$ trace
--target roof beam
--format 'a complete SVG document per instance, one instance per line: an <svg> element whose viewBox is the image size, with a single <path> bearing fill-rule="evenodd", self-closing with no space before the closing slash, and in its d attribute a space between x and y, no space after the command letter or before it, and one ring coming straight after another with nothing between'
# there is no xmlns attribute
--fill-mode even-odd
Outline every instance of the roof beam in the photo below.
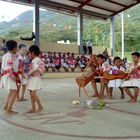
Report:
<svg viewBox="0 0 140 140"><path fill-rule="evenodd" d="M116 11L109 9L98 6L91 4L89 4L87 5L93 7L103 10L110 12L114 12L112 13L116 12Z"/></svg>
<svg viewBox="0 0 140 140"><path fill-rule="evenodd" d="M115 1L109 0L103 0L109 2L110 3L118 5L124 7L126 7L126 5L120 3Z"/></svg>
<svg viewBox="0 0 140 140"><path fill-rule="evenodd" d="M31 0L10 0L12 1L8 0L1 0L3 1L13 3L25 5L29 5L33 3Z"/></svg>
<svg viewBox="0 0 140 140"><path fill-rule="evenodd" d="M118 11L115 11L115 9L109 9L105 7L100 6L100 2L97 6L95 2L95 6L94 4L94 0L92 3L90 1L92 0L84 0L84 2L83 2L79 0L68 0L71 1L76 4L79 4L80 6L76 7L74 6L70 6L70 5L59 2L60 1L56 2L51 0L39 0L39 3L45 8L55 9L59 11L64 11L68 13L70 13L74 15L74 14L76 15L80 7L81 6L81 8L85 6L88 6L98 8L100 10L111 12L111 13L106 14L102 12L103 13L99 12L96 12L96 10L91 10L81 9L83 10L83 14L86 16L87 15L95 17L102 19L106 19L110 17L111 16L117 15L119 13L130 8L139 3L140 3L140 0L136 0L131 2L132 3L128 5L128 2L127 5L120 3L121 1L119 3L119 0L118 1L112 0L101 0L104 1L108 2L108 5L111 5L111 3L119 7L119 6L123 7ZM3 0L1 1L6 1L16 3L28 5L32 5L34 0Z"/></svg>
<svg viewBox="0 0 140 140"><path fill-rule="evenodd" d="M107 20L108 16L97 13L86 10L83 10L83 14L85 14L89 15L93 17L97 17L105 20L106 18Z"/></svg>
<svg viewBox="0 0 140 140"><path fill-rule="evenodd" d="M89 3L91 0L87 0L83 2L82 2L80 6L76 7L79 9L80 9Z"/></svg>
<svg viewBox="0 0 140 140"><path fill-rule="evenodd" d="M126 10L138 4L139 2L140 4L140 0L135 1L137 2L131 4L128 6L127 6L124 8L113 14L110 16L114 16L121 12Z"/></svg>
<svg viewBox="0 0 140 140"><path fill-rule="evenodd" d="M65 10L68 10L74 13L78 12L79 8L78 10L77 7L70 6L65 4L61 4L57 2L51 1L47 0L49 1L40 0L40 4L45 5L43 6L49 7L53 9L54 7L59 10L61 10L65 11ZM98 13L97 12L93 12L88 10L83 9L82 12L83 10L83 14L88 14L92 16L98 17L103 19L107 19L109 17L107 15ZM63 10L63 9L66 9L64 10Z"/></svg>
<svg viewBox="0 0 140 140"><path fill-rule="evenodd" d="M98 6L91 4L89 4L89 3L85 5L96 8L110 12L111 12L115 13L116 11L109 9ZM81 4L81 2L77 0L69 0L80 4Z"/></svg>
<svg viewBox="0 0 140 140"><path fill-rule="evenodd" d="M75 7L63 4L60 4L60 3L48 0L47 1L41 0L40 0L40 4L45 5L47 7L57 7L58 9L62 9L60 8L65 9L75 12L77 12L77 8Z"/></svg>

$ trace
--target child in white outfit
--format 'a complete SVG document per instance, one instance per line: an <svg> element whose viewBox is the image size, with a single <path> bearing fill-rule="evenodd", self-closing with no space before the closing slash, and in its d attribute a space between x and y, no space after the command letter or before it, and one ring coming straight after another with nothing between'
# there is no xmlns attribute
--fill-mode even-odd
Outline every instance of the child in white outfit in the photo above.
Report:
<svg viewBox="0 0 140 140"><path fill-rule="evenodd" d="M24 98L25 93L26 89L28 74L28 72L30 61L29 57L27 55L27 46L24 44L20 44L19 46L19 50L17 54L16 55L16 60L18 64L18 70L20 73L19 77L20 76L21 83L22 84L18 85L18 95L17 97L18 101L24 101L28 100ZM20 99L20 90L22 87L22 94Z"/></svg>
<svg viewBox="0 0 140 140"><path fill-rule="evenodd" d="M138 97L140 89L140 61L139 63L140 58L140 54L139 52L135 52L131 54L132 56L133 63L131 65L128 71L128 75L125 81L123 82L121 87L122 87L127 94L131 99L127 102L133 103L137 102ZM128 88L134 89L134 95L133 95L131 90Z"/></svg>
<svg viewBox="0 0 140 140"><path fill-rule="evenodd" d="M18 62L14 60L14 54L16 53L17 49L17 42L13 41L15 40L10 40L8 41L7 41L6 45L8 49L8 51L2 58L1 76L1 87L5 89L10 91L10 92L7 99L6 104L4 108L5 111L6 109L6 113L11 114L15 114L18 112L13 111L12 108L13 105L17 95L17 84L18 70L16 62Z"/></svg>
<svg viewBox="0 0 140 140"><path fill-rule="evenodd" d="M45 70L45 65L41 59L39 58L40 50L38 47L39 46L33 45L29 48L29 54L32 60L31 64L29 68L29 73L28 88L30 92L31 98L32 106L31 110L28 111L28 113L32 113L36 112L35 102L36 102L38 106L38 110L37 111L39 112L43 110L43 107L38 96L37 96L36 92L41 89L42 83L41 76Z"/></svg>
<svg viewBox="0 0 140 140"><path fill-rule="evenodd" d="M121 92L121 99L124 99L124 93L122 88L121 87L123 80L121 79L113 79L115 80L110 80L108 84L109 90L109 94L111 99L112 97L113 88L119 88ZM112 74L113 71L117 71L115 72L119 71L117 72L121 71L125 71L125 69L126 68L122 67L122 59L121 61L120 57L115 57L114 60L114 66L109 70L109 74Z"/></svg>

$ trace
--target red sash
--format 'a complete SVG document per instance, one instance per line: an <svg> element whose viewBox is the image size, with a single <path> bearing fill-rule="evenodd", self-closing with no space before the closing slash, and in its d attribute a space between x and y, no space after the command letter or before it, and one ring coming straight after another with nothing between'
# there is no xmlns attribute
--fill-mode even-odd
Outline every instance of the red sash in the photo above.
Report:
<svg viewBox="0 0 140 140"><path fill-rule="evenodd" d="M15 77L17 83L20 84L21 84L21 83L18 72L15 72L11 69L7 70L6 70L2 72L1 77L11 72Z"/></svg>

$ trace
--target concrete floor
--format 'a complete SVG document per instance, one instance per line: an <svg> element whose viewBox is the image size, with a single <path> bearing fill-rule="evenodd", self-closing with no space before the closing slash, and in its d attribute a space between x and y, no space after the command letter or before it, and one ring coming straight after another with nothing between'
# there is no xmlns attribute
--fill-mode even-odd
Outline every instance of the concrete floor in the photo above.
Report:
<svg viewBox="0 0 140 140"><path fill-rule="evenodd" d="M114 100L105 99L106 102L110 104L110 108L102 110L96 110L86 109L77 105L73 105L72 102L73 100L78 99L78 88L74 80L75 79L48 79L43 81L43 85L44 87L38 94L40 97L45 109L42 113L28 114L24 113L30 108L30 99L28 91L26 94L28 101L24 102L16 102L14 106L15 110L19 112L16 116L8 116L4 114L3 108L7 93L0 88L0 140L92 140L90 139L99 140L140 140L140 102L133 104L127 103L128 98L127 95L125 100L121 100L120 97L119 91L117 88L114 92ZM91 95L93 91L89 83L86 90L90 93L88 94ZM82 99L85 100L86 98L83 93Z"/></svg>

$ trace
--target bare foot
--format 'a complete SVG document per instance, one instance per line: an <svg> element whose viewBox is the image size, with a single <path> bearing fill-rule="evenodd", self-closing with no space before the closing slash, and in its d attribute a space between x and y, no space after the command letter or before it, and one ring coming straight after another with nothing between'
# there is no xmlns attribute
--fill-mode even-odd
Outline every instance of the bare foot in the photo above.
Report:
<svg viewBox="0 0 140 140"><path fill-rule="evenodd" d="M27 113L35 113L37 111L34 109L32 109L26 112Z"/></svg>
<svg viewBox="0 0 140 140"><path fill-rule="evenodd" d="M17 98L17 101L20 102L22 100L19 98Z"/></svg>
<svg viewBox="0 0 140 140"><path fill-rule="evenodd" d="M23 98L22 97L20 101L27 101L27 99Z"/></svg>
<svg viewBox="0 0 140 140"><path fill-rule="evenodd" d="M97 94L95 94L90 97L98 97L100 95Z"/></svg>
<svg viewBox="0 0 140 140"><path fill-rule="evenodd" d="M6 105L3 109L3 110L7 110L7 106Z"/></svg>
<svg viewBox="0 0 140 140"><path fill-rule="evenodd" d="M133 100L131 99L127 101L129 103Z"/></svg>
<svg viewBox="0 0 140 140"><path fill-rule="evenodd" d="M98 99L105 99L104 95L99 95Z"/></svg>
<svg viewBox="0 0 140 140"><path fill-rule="evenodd" d="M110 96L107 98L112 99L113 99L113 96Z"/></svg>
<svg viewBox="0 0 140 140"><path fill-rule="evenodd" d="M12 115L16 115L17 113L17 112L10 110L5 112L7 113L5 114Z"/></svg>
<svg viewBox="0 0 140 140"><path fill-rule="evenodd" d="M128 103L136 103L138 101L135 99L132 99L128 100Z"/></svg>
<svg viewBox="0 0 140 140"><path fill-rule="evenodd" d="M42 112L44 108L43 107L39 107L37 111L38 112Z"/></svg>
<svg viewBox="0 0 140 140"><path fill-rule="evenodd" d="M121 99L125 99L125 96L121 96Z"/></svg>

